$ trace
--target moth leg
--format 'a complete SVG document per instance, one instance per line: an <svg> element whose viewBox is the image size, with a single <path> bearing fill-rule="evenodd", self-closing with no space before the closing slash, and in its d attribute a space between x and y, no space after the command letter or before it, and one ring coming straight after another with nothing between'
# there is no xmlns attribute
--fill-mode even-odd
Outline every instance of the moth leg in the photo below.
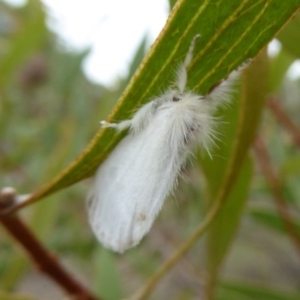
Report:
<svg viewBox="0 0 300 300"><path fill-rule="evenodd" d="M187 53L184 61L179 67L176 74L177 79L176 80L177 86L180 92L183 92L186 86L187 80L187 68L190 63L191 63L193 56L193 51L197 40L200 36L200 34L196 34L193 38L188 51Z"/></svg>
<svg viewBox="0 0 300 300"><path fill-rule="evenodd" d="M121 131L126 129L130 127L132 122L132 120L125 120L123 121L122 121L118 123L109 123L105 121L101 121L101 123L100 121L101 127L106 128L115 128L117 130Z"/></svg>
<svg viewBox="0 0 300 300"><path fill-rule="evenodd" d="M252 61L252 59L248 59L243 63L238 67L238 68L234 70L225 78L211 87L209 91L205 96L205 98L209 100L212 107L214 109L219 106L224 105L226 105L231 99L231 94L232 90L238 79L242 70L246 68Z"/></svg>
<svg viewBox="0 0 300 300"><path fill-rule="evenodd" d="M132 121L131 128L134 133L137 133L144 128L150 123L153 116L155 112L158 105L159 100L154 100L150 102L149 102L141 107L135 114L132 119Z"/></svg>
<svg viewBox="0 0 300 300"><path fill-rule="evenodd" d="M121 131L126 129L130 127L134 133L138 132L142 129L149 124L154 113L157 105L157 99L146 104L139 109L137 111L134 115L132 119L128 120L125 120L118 123L109 123L105 121L101 121L100 124L105 128L114 128L117 130Z"/></svg>

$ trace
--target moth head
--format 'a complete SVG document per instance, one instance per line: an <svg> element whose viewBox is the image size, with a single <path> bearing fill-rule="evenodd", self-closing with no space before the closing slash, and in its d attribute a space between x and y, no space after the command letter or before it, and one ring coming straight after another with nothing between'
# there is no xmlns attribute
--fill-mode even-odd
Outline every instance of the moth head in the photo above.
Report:
<svg viewBox="0 0 300 300"><path fill-rule="evenodd" d="M179 91L175 90L173 91L171 92L173 93L170 93L169 101L174 102L178 102L182 100L182 95Z"/></svg>
<svg viewBox="0 0 300 300"><path fill-rule="evenodd" d="M170 89L166 91L161 100L163 102L171 102L171 103L175 102L179 102L183 100L184 100L186 93L184 92L180 92L179 90L175 89Z"/></svg>
<svg viewBox="0 0 300 300"><path fill-rule="evenodd" d="M174 102L177 102L181 100L181 97L177 95L174 95L172 98L173 103Z"/></svg>

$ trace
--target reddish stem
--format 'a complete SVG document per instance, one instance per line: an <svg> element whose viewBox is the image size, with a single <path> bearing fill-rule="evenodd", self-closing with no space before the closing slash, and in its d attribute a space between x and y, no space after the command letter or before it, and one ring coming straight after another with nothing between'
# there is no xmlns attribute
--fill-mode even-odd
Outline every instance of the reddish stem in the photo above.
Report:
<svg viewBox="0 0 300 300"><path fill-rule="evenodd" d="M294 123L288 115L284 110L278 101L272 98L271 99L267 101L267 104L270 109L275 116L282 125L291 135L293 139L295 144L299 147L300 147L300 130Z"/></svg>
<svg viewBox="0 0 300 300"><path fill-rule="evenodd" d="M31 260L37 265L39 269L51 278L69 294L73 296L75 300L101 300L94 296L70 275L66 271L60 264L56 258L51 254L43 246L37 239L32 232L22 221L17 215L8 215L0 214L0 222L3 226L17 241L26 251ZM0 192L0 212L8 207L12 201L7 201L7 195L1 194ZM15 197L15 195L10 195L8 196Z"/></svg>
<svg viewBox="0 0 300 300"><path fill-rule="evenodd" d="M278 212L283 222L284 226L292 241L300 257L300 237L294 224L285 199L282 192L282 186L279 179L274 170L271 161L268 151L265 144L261 138L258 136L254 144L254 149L257 160L262 172L264 175L272 191L276 206Z"/></svg>

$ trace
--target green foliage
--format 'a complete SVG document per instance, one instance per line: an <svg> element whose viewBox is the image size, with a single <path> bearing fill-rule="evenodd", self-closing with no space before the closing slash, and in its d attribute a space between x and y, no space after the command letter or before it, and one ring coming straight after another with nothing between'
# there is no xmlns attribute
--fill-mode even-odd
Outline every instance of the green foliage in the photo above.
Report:
<svg viewBox="0 0 300 300"><path fill-rule="evenodd" d="M277 212L265 209L253 208L251 210L250 208L248 212L256 221L260 222L266 226L270 227L273 230L285 235L286 234L286 230L283 223L281 218L278 216ZM293 220L297 231L300 236L300 223L297 219Z"/></svg>
<svg viewBox="0 0 300 300"><path fill-rule="evenodd" d="M14 9L0 2L0 152L1 186L14 186L22 193L35 191L32 200L39 200L48 195L47 199L31 206L22 216L44 245L68 265L75 275L83 278L94 292L105 299L120 299L134 293L185 240L205 217L210 208L219 203L221 209L207 233L207 238L196 243L193 248L180 262L153 299L197 299L204 293L211 299L299 299L300 264L285 227L273 204L269 187L257 171L253 157L249 157L249 151L258 129L268 145L289 206L293 213L292 220L299 232L299 153L288 135L268 111L262 119L264 102L269 92L282 98L286 109L297 124L299 112L300 83L289 79L286 74L293 62L300 57L298 44L300 28L298 15L278 34L282 47L278 55L271 58L262 50L300 7L300 0L283 1L279 0L192 1L188 0L169 1L171 7L176 3L164 30L148 53L144 61L140 64L146 52L146 39L142 40L128 69L128 78L120 78L114 87L106 87L92 83L82 74L81 65L89 50L79 53L68 51L58 44L56 36L48 30L45 21L47 13L38 0L30 0L25 7ZM162 212L148 237L136 248L120 256L103 249L93 237L87 224L83 200L86 196L89 182L82 182L69 189L64 188L90 176L124 135L105 129L98 130L98 121L106 118L110 111L109 119L120 120L130 117L134 111L169 85L173 78L174 69L183 58L192 38L197 33L201 33L201 38L197 44L193 63L189 69L189 88L202 94L249 57L257 58L244 75L240 92L231 106L220 110L217 114L222 118L221 141L213 152L213 159L200 153L186 168L185 172L190 182L181 181L175 195L176 201L166 201ZM9 291L22 289L22 283L31 276L33 269L24 252L20 252L13 241L2 233L0 239L0 290ZM1 299L28 299L6 294L0 294ZM277 271L266 273L266 267Z"/></svg>
<svg viewBox="0 0 300 300"><path fill-rule="evenodd" d="M262 285L256 285L244 283L234 282L223 282L221 285L221 289L222 293L216 298L219 300L223 300L229 299L233 300L238 299L253 300L251 299L262 300L296 300L300 298L300 293L292 293L276 288L269 288Z"/></svg>

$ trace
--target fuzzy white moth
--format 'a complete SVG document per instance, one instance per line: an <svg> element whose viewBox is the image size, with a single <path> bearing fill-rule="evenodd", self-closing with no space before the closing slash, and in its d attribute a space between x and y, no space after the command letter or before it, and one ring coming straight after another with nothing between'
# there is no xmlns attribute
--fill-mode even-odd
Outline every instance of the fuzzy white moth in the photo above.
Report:
<svg viewBox="0 0 300 300"><path fill-rule="evenodd" d="M170 88L163 94L139 109L135 114L132 119L114 123L101 122L103 127L110 127L120 131L130 127L130 132L117 146L99 168L96 174L94 185L88 197L88 209L89 221L94 232L101 243L108 248L121 253L130 248L136 246L150 229L167 196L176 185L178 176L184 164L188 153L193 145L200 145L209 152L213 144L216 133L215 129L217 121L212 114L218 106L228 103L231 99L231 90L241 70L247 65L248 61L215 86L205 95L199 95L185 90L187 81L187 67L191 63L193 50L197 39L201 35L196 35L193 39L184 61L177 70L176 82L177 88Z"/></svg>

